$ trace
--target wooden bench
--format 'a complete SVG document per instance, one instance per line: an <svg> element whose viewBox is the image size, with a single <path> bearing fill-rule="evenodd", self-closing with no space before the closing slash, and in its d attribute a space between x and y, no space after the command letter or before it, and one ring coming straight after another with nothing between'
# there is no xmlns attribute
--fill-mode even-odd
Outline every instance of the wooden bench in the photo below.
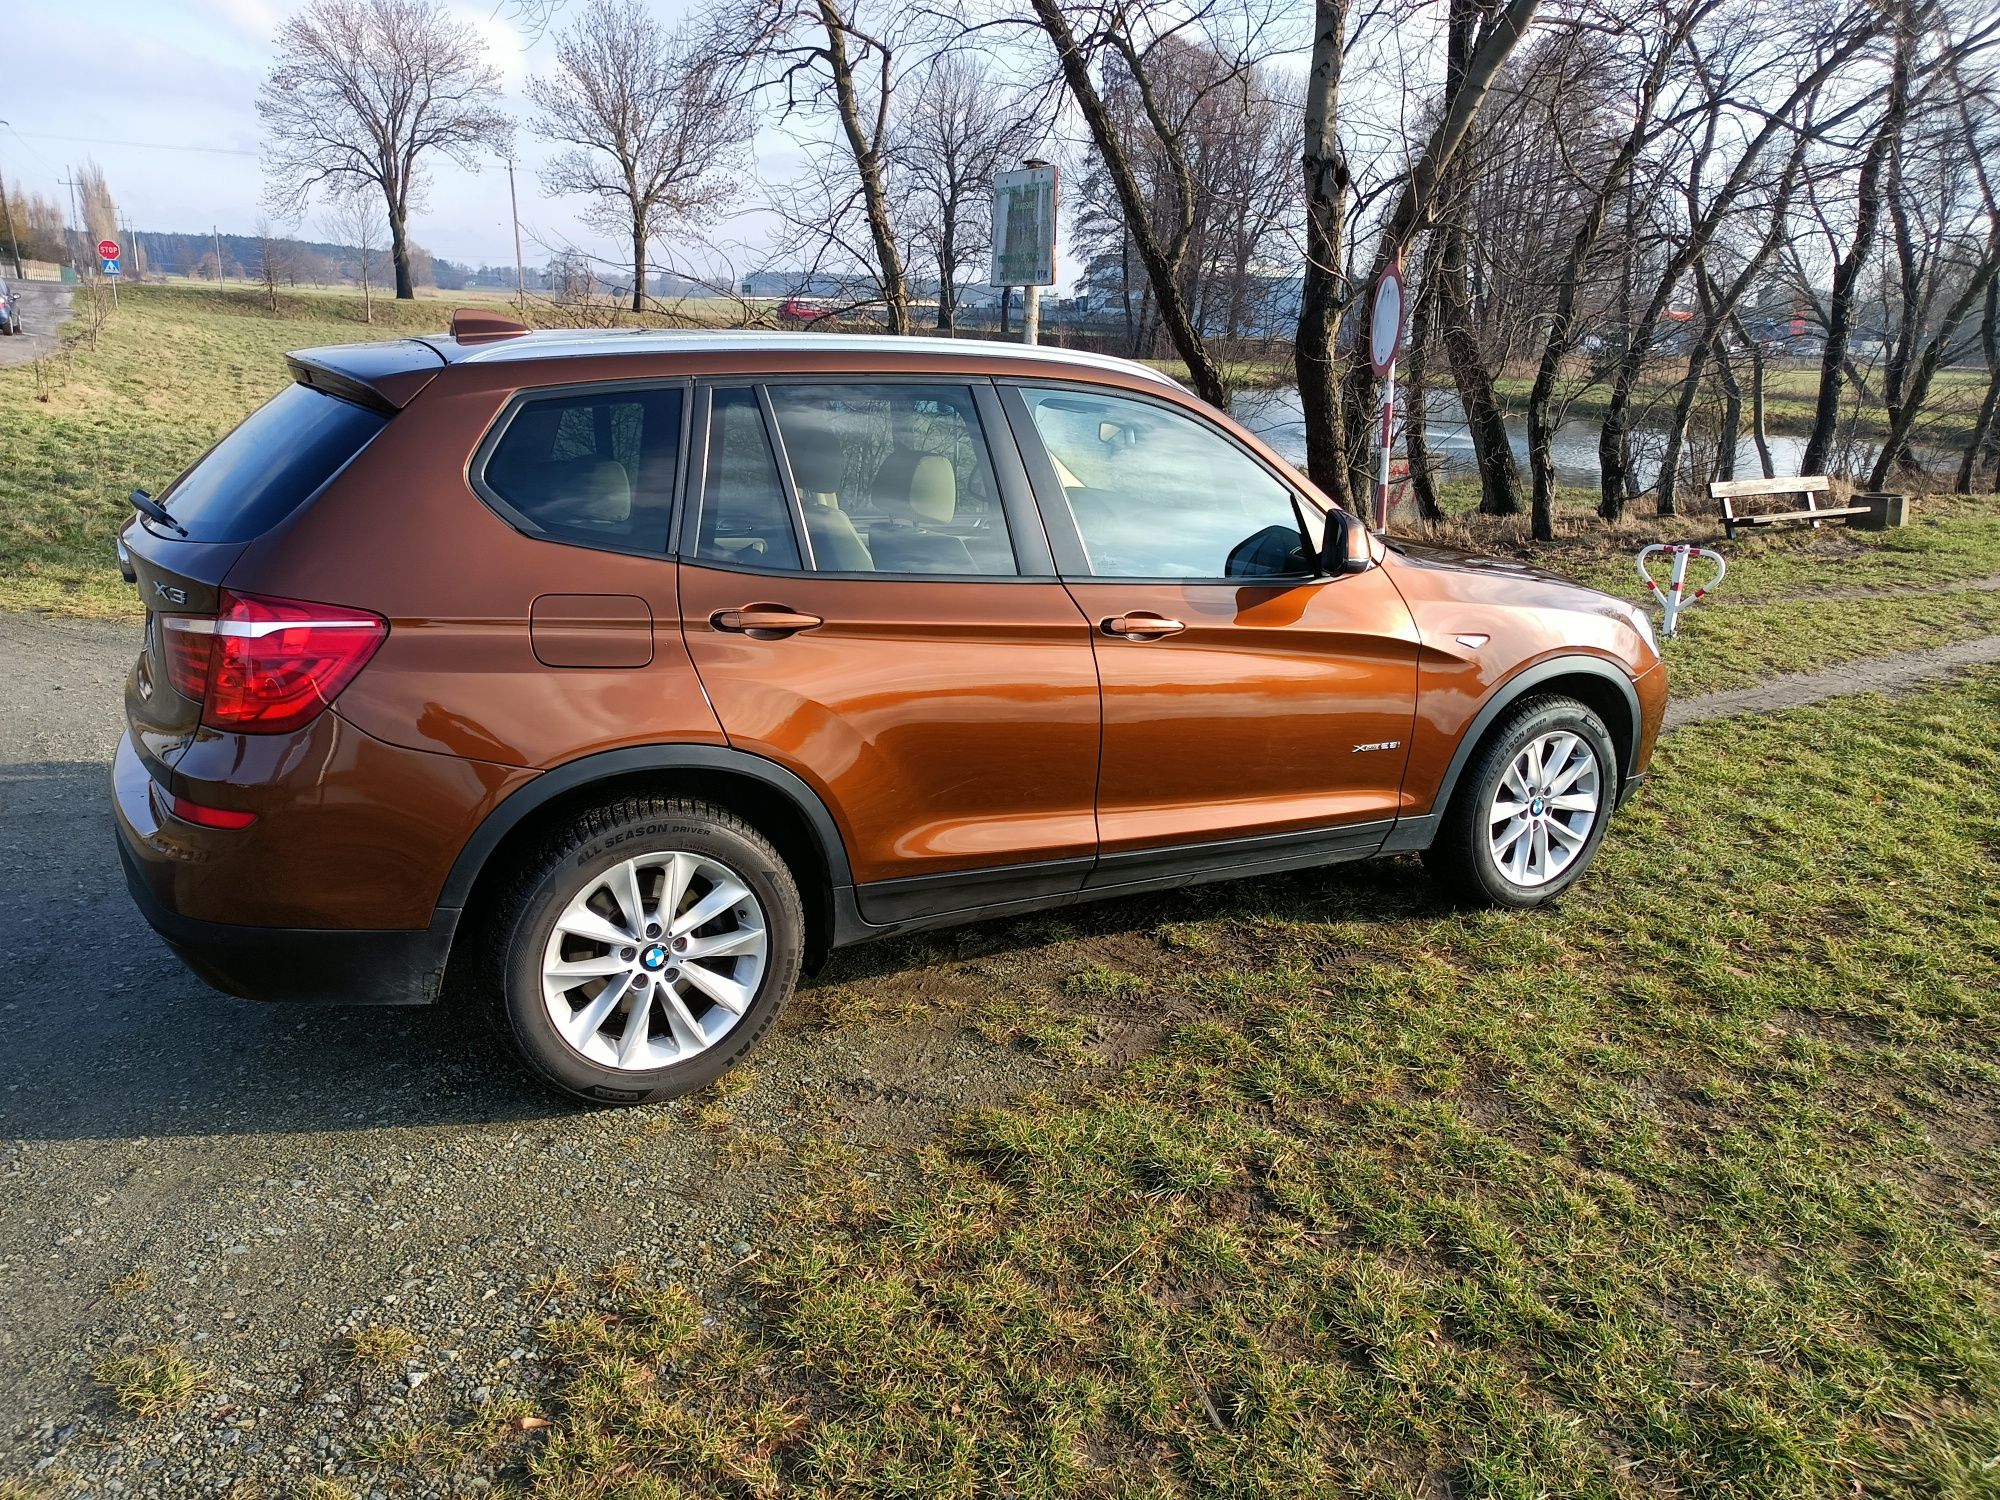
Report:
<svg viewBox="0 0 2000 1500"><path fill-rule="evenodd" d="M1822 506L1819 498L1830 495L1831 481L1826 475L1815 475L1786 479L1720 481L1709 484L1709 496L1719 503L1726 535L1733 540L1739 529L1802 524L1816 527L1828 520L1845 522L1864 521L1879 527L1900 522L1890 520L1886 502L1900 497L1866 495L1854 497L1859 503L1846 506ZM1777 496L1800 497L1805 508L1739 515L1736 502L1742 499Z"/></svg>

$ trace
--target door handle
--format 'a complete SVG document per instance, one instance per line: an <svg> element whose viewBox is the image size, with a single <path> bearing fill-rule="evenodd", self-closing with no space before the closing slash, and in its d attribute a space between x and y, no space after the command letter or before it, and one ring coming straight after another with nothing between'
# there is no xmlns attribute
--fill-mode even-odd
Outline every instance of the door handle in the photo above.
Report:
<svg viewBox="0 0 2000 1500"><path fill-rule="evenodd" d="M825 620L820 615L794 611L783 605L764 603L754 603L737 608L716 611L710 617L710 626L719 631L745 634L757 639L778 639L823 625Z"/></svg>
<svg viewBox="0 0 2000 1500"><path fill-rule="evenodd" d="M1100 622L1100 630L1108 636L1137 640L1152 640L1179 633L1187 629L1183 622L1148 611L1136 611L1128 614L1106 618Z"/></svg>

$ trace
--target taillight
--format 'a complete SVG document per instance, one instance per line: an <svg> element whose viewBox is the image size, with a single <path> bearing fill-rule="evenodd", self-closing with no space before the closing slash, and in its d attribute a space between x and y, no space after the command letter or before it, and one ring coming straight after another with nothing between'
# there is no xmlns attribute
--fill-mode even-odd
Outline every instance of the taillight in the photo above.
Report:
<svg viewBox="0 0 2000 1500"><path fill-rule="evenodd" d="M228 830L240 830L251 826L256 820L255 814L243 811L216 808L161 791L160 795L168 812L178 819L205 828Z"/></svg>
<svg viewBox="0 0 2000 1500"><path fill-rule="evenodd" d="M350 608L224 591L219 617L161 616L163 654L170 682L177 692L203 703L202 722L209 727L246 733L278 733L297 729L310 721L348 685L387 637L387 621L372 613Z"/></svg>

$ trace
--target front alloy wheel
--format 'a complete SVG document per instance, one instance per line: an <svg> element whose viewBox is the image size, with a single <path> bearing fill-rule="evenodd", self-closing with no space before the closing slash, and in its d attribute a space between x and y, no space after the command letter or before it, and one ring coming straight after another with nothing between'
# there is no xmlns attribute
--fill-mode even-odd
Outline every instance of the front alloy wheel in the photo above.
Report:
<svg viewBox="0 0 2000 1500"><path fill-rule="evenodd" d="M1593 709L1573 699L1547 694L1518 704L1486 735L1463 769L1436 837L1424 859L1447 897L1478 904L1525 908L1547 903L1581 876L1600 844L1614 803L1618 763L1607 728Z"/></svg>
<svg viewBox="0 0 2000 1500"><path fill-rule="evenodd" d="M1601 801L1601 768L1596 752L1579 734L1557 730L1537 737L1513 758L1496 787L1487 811L1489 845L1495 864L1507 879L1526 890L1539 887L1559 878L1585 847L1597 822Z"/></svg>

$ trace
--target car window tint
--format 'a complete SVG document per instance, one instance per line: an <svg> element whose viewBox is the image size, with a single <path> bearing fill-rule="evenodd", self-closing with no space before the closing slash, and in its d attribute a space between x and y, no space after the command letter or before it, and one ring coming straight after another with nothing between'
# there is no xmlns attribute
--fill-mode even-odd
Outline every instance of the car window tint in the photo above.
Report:
<svg viewBox="0 0 2000 1500"><path fill-rule="evenodd" d="M802 565L792 519L763 417L754 390L731 388L713 392L697 553L700 558L772 569L799 570Z"/></svg>
<svg viewBox="0 0 2000 1500"><path fill-rule="evenodd" d="M773 385L769 391L818 570L968 576L1012 575L1018 570L974 396L965 386L888 382Z"/></svg>
<svg viewBox="0 0 2000 1500"><path fill-rule="evenodd" d="M389 420L385 415L299 384L292 384L246 419L176 480L160 498L192 540L226 542L253 539L289 515L380 432Z"/></svg>
<svg viewBox="0 0 2000 1500"><path fill-rule="evenodd" d="M537 530L559 539L625 548L664 549L679 454L683 399L679 388L576 393L528 400L517 410L487 460L483 473L484 485Z"/></svg>
<svg viewBox="0 0 2000 1500"><path fill-rule="evenodd" d="M1230 439L1191 418L1144 401L1067 390L1023 389L1025 400L1063 489L1093 576L1130 578L1291 576L1313 572L1291 491ZM1316 510L1306 506L1308 522L1318 524Z"/></svg>

